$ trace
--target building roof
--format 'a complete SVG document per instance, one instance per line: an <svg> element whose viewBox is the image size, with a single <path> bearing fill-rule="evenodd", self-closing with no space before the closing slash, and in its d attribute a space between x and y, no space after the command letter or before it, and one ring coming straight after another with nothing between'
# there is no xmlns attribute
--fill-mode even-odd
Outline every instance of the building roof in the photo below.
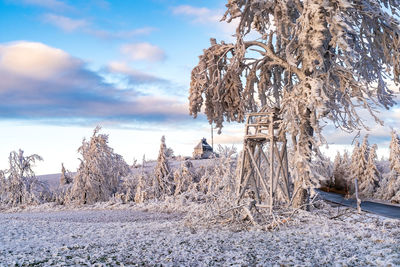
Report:
<svg viewBox="0 0 400 267"><path fill-rule="evenodd" d="M202 138L202 139L195 147L195 149L202 149L204 151L213 151L212 147L207 143L206 138Z"/></svg>

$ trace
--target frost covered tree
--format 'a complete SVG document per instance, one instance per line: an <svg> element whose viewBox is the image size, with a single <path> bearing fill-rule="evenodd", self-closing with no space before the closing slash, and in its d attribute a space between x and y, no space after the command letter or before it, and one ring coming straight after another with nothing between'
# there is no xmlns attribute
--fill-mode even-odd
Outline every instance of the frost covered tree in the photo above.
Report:
<svg viewBox="0 0 400 267"><path fill-rule="evenodd" d="M0 204L5 202L6 197L7 193L6 188L6 181L5 172L2 170L0 170Z"/></svg>
<svg viewBox="0 0 400 267"><path fill-rule="evenodd" d="M174 173L174 178L175 190L174 195L176 196L182 193L187 191L191 185L195 182L194 180L195 174L194 176L193 165L191 161L183 161L181 164L180 168L177 169Z"/></svg>
<svg viewBox="0 0 400 267"><path fill-rule="evenodd" d="M343 190L348 191L351 184L349 184L350 174L349 168L350 166L349 159L347 151L346 150L342 157L339 152L337 154L334 160L333 167L332 179L331 186L332 186L339 190Z"/></svg>
<svg viewBox="0 0 400 267"><path fill-rule="evenodd" d="M366 108L377 122L381 122L374 112L374 107L381 105L387 108L393 105L392 93L387 84L390 79L397 84L400 78L400 30L397 15L400 10L400 0L331 0L227 0L227 9L222 19L228 22L234 20L238 22L234 35L235 41L231 43L219 42L211 38L211 46L203 51L197 66L192 70L190 92L190 114L196 117L203 107L209 121L221 130L225 121L244 122L245 113L276 107L280 110L284 128L292 140L297 160L294 175L296 188L306 188L313 185L313 174L309 166L312 154L319 155L318 147L322 140L320 121L327 118L337 127L351 132L364 126L358 114L358 108ZM298 193L298 199L304 199L303 195Z"/></svg>
<svg viewBox="0 0 400 267"><path fill-rule="evenodd" d="M72 198L83 204L101 201L107 201L117 190L121 178L127 175L129 171L129 167L120 155L114 153L113 149L108 146L108 135L99 133L101 127L97 126L94 131L92 136L89 141L83 140L81 145L78 150L81 155L81 162L74 180L72 188Z"/></svg>
<svg viewBox="0 0 400 267"><path fill-rule="evenodd" d="M62 162L61 167L62 165L61 170L60 184L61 186L72 183L73 180L69 171L66 170L63 163Z"/></svg>
<svg viewBox="0 0 400 267"><path fill-rule="evenodd" d="M390 173L384 176L380 183L375 196L378 198L386 200L391 200L394 202L400 203L400 140L398 136L395 131L392 131L392 136L390 146L390 157L389 155L390 169L391 169Z"/></svg>
<svg viewBox="0 0 400 267"><path fill-rule="evenodd" d="M148 185L147 180L148 182L148 176L146 172L145 171L145 165L146 161L145 159L145 155L143 155L142 162L141 171L139 175L137 177L137 184L135 192L134 201L137 203L142 203L147 197L148 189Z"/></svg>
<svg viewBox="0 0 400 267"><path fill-rule="evenodd" d="M154 185L154 192L156 199L166 195L172 195L174 192L174 187L173 176L169 165L167 153L167 147L165 143L165 136L162 136L161 141L160 148L157 160L157 164L155 169L153 187Z"/></svg>
<svg viewBox="0 0 400 267"><path fill-rule="evenodd" d="M24 156L24 151L20 149L18 152L12 151L9 156L9 169L6 171L7 177L3 176L3 185L0 190L2 190L3 202L10 205L14 206L22 204L26 204L39 203L44 200L43 197L49 193L46 186L38 181L32 168L37 161L41 161L43 160L39 155L35 154L28 156Z"/></svg>
<svg viewBox="0 0 400 267"><path fill-rule="evenodd" d="M368 140L368 135L365 135L361 146L359 150L358 159L358 167L360 170L360 172L362 168L364 170L363 174L358 177L354 177L357 178L358 178L360 183L362 183L365 179L366 175L366 171L369 158L370 150L371 149Z"/></svg>
<svg viewBox="0 0 400 267"><path fill-rule="evenodd" d="M395 131L392 131L391 135L390 152L389 156L390 168L400 174L400 139Z"/></svg>
<svg viewBox="0 0 400 267"><path fill-rule="evenodd" d="M359 190L360 188L360 194L365 197L372 197L381 178L381 176L378 170L376 163L377 156L376 151L377 147L375 143L370 149L367 163L366 168L364 173L364 177L360 183Z"/></svg>
<svg viewBox="0 0 400 267"><path fill-rule="evenodd" d="M358 185L364 181L364 179L367 163L368 158L368 154L366 154L367 150L369 152L368 142L366 138L364 138L363 143L360 148L359 142L357 141L356 140L351 158L351 179L354 181L357 177L358 181Z"/></svg>

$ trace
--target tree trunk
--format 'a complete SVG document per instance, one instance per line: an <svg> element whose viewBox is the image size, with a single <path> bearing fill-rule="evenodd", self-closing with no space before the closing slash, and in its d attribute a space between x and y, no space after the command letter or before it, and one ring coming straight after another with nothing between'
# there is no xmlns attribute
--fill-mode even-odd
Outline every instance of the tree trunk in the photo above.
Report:
<svg viewBox="0 0 400 267"><path fill-rule="evenodd" d="M297 208L306 209L307 207L307 205L308 193L306 189L302 188L302 181L298 179L294 182L294 193L293 200L292 204L293 208Z"/></svg>
<svg viewBox="0 0 400 267"><path fill-rule="evenodd" d="M300 154L304 154L308 162L311 162L311 156L312 144L309 140L309 137L312 137L314 132L310 122L311 111L307 108L304 113L304 119L300 127L299 146L295 149L299 149ZM309 206L307 202L309 198L309 194L307 189L303 188L303 179L308 179L309 174L304 172L304 168L301 168L302 171L299 174L294 184L294 192L292 204L293 208L301 208L309 211Z"/></svg>

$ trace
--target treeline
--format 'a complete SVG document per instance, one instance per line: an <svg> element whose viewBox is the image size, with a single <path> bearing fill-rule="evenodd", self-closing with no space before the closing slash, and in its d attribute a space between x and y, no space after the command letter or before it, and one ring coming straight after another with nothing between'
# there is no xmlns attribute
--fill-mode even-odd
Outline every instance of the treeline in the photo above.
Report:
<svg viewBox="0 0 400 267"><path fill-rule="evenodd" d="M25 157L22 150L10 153L10 169L0 172L0 204L7 206L14 206L55 202L59 204L91 204L104 201L128 202L132 201L139 203L149 200L163 200L169 197L181 196L186 199L206 201L207 198L215 200L215 195L223 191L231 193L233 198L237 154L235 148L219 148L220 157L204 161L204 165L195 168L190 160L183 160L177 168L171 168L170 160L173 155L172 149L166 146L165 137L162 137L156 166L152 166L143 159L141 166L135 163L131 166L126 163L121 155L116 154L108 144L108 135L100 133L100 127L97 127L89 140L84 139L78 150L80 157L80 164L75 174L67 170L62 164L59 187L52 190L44 183L39 181L32 170L32 166L37 160L41 160L41 156L35 155Z"/></svg>
<svg viewBox="0 0 400 267"><path fill-rule="evenodd" d="M389 161L382 160L378 162L376 152L377 148L376 144L371 146L368 142L368 136L365 136L361 145L357 142L355 143L351 157L346 150L342 155L338 152L333 163L333 170L327 186L345 192L351 196L354 192L355 180L357 177L360 195L362 198L372 198L384 200L388 200L394 203L400 203L400 140L397 134L393 130L391 138Z"/></svg>
<svg viewBox="0 0 400 267"><path fill-rule="evenodd" d="M220 147L218 153L220 157L209 160L202 161L201 166L193 166L193 162L189 160L183 160L179 162L180 166L172 167L170 161L173 154L172 149L166 146L165 137L162 137L158 156L155 166L143 160L142 164L135 163L131 166L108 145L108 135L99 133L101 128L97 126L89 140L84 139L78 150L80 157L80 165L75 173L70 173L62 164L59 187L51 189L46 183L37 179L32 169L34 163L43 159L37 155L25 156L23 151L11 152L9 158L9 169L0 171L0 206L12 206L38 204L52 202L63 205L78 204L90 204L111 200L124 203L131 202L141 203L150 200L178 199L183 202L188 201L193 201L207 204L212 213L219 209L232 206L235 202L237 187L236 180L239 157L234 148ZM375 198L400 203L400 141L397 134L393 132L390 147L389 161L377 161L376 145L369 146L367 135L361 145L356 141L351 157L347 151L342 154L338 153L333 163L328 159L316 162L313 169L320 177L326 180L320 184L329 188L345 192L350 196L354 193L354 179L358 179L360 195L364 198ZM289 162L293 162L295 156L289 153ZM266 169L262 169L266 173L270 172Z"/></svg>

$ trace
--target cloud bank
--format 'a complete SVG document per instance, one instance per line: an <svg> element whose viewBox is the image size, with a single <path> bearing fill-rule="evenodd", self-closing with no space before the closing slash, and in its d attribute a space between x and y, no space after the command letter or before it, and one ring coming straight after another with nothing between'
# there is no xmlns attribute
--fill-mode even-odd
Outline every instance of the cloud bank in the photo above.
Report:
<svg viewBox="0 0 400 267"><path fill-rule="evenodd" d="M165 58L165 52L160 48L158 46L143 42L144 43L135 43L122 45L120 49L121 53L125 55L129 59L133 61L143 61L156 62L163 61Z"/></svg>
<svg viewBox="0 0 400 267"><path fill-rule="evenodd" d="M84 61L73 57L64 51L41 43L22 41L0 45L0 97L2 101L0 108L0 118L46 119L66 119L70 118L115 121L162 121L188 119L186 103L173 98L148 95L135 91L134 84L167 83L163 79L135 70L123 63L113 62L107 67L110 75L116 74L126 77L131 85L129 88L118 88L115 84L107 83L99 73L89 70Z"/></svg>

